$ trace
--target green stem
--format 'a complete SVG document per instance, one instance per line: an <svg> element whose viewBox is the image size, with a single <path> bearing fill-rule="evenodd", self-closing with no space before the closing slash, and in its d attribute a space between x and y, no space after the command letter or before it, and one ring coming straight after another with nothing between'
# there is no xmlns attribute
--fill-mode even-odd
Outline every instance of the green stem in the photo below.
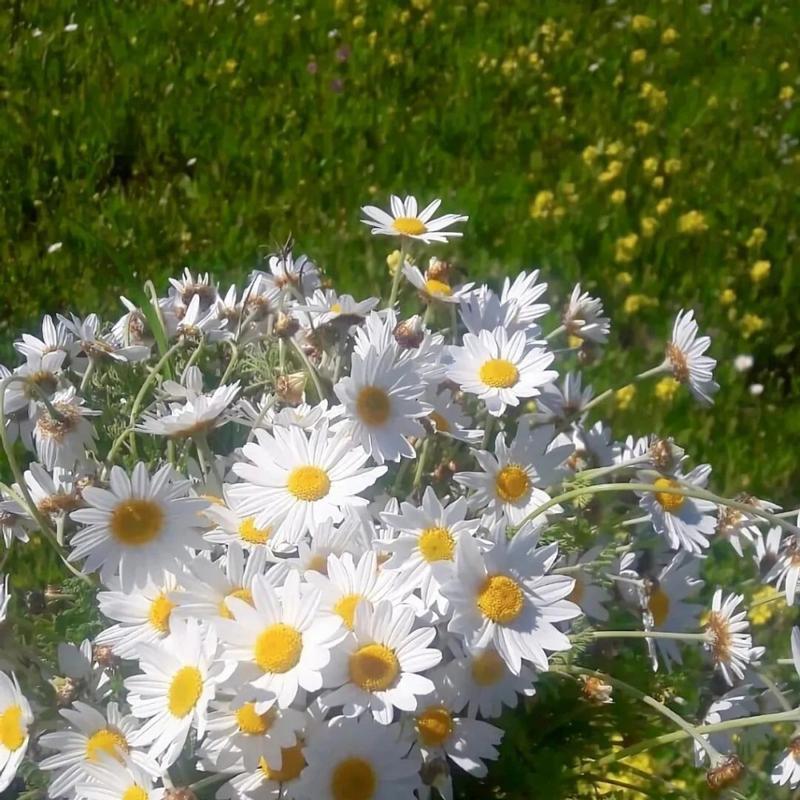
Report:
<svg viewBox="0 0 800 800"><path fill-rule="evenodd" d="M219 386L225 385L228 379L232 373L238 361L238 349L234 343L226 340L223 342L231 349L231 355L226 368L219 382Z"/></svg>
<svg viewBox="0 0 800 800"><path fill-rule="evenodd" d="M296 341L292 338L291 342L295 350L303 363L306 371L311 379L317 393L319 401L322 401L326 396L323 390L316 370L302 349Z"/></svg>
<svg viewBox="0 0 800 800"><path fill-rule="evenodd" d="M668 369L667 364L662 364L637 375L628 383L637 383L658 375L665 373ZM584 414L591 409L600 404L616 393L617 389L608 389L603 392L592 399L581 409L581 414Z"/></svg>
<svg viewBox="0 0 800 800"><path fill-rule="evenodd" d="M546 342L558 336L565 331L565 325L560 325L544 337Z"/></svg>
<svg viewBox="0 0 800 800"><path fill-rule="evenodd" d="M96 366L96 358L90 357L85 371L80 384L79 391L82 396L88 386Z"/></svg>
<svg viewBox="0 0 800 800"><path fill-rule="evenodd" d="M617 631L601 630L593 630L576 634L576 638L582 638L589 637L595 639L654 639L688 641L707 641L708 637L703 633L688 633L657 631L631 630L621 630Z"/></svg>
<svg viewBox="0 0 800 800"><path fill-rule="evenodd" d="M217 470L213 453L212 453L205 433L196 433L191 436L195 444L200 467L207 485L212 483L211 487L213 496L222 497L222 480Z"/></svg>
<svg viewBox="0 0 800 800"><path fill-rule="evenodd" d="M400 282L402 278L405 261L407 245L405 237L401 237L400 244L400 258L398 267L394 275L389 298L387 305L388 309L393 309L399 292Z"/></svg>
<svg viewBox="0 0 800 800"><path fill-rule="evenodd" d="M421 451L418 458L412 486L413 490L416 491L420 485L424 471L424 467L427 457L431 441L433 437L427 435L422 444Z"/></svg>
<svg viewBox="0 0 800 800"><path fill-rule="evenodd" d="M603 778L590 774L585 776L586 779L595 783L605 784L622 788L628 791L631 791L647 797L655 798L656 796L639 786L616 778L607 777Z"/></svg>
<svg viewBox="0 0 800 800"><path fill-rule="evenodd" d="M789 712L793 710L792 706L778 686L764 671L756 671L756 673L767 688L773 695L784 710L784 711Z"/></svg>

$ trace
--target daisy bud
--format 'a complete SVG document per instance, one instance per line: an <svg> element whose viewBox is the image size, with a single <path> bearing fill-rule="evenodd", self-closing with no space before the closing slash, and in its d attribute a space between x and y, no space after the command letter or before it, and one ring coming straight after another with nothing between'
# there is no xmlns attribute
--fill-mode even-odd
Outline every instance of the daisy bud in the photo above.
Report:
<svg viewBox="0 0 800 800"><path fill-rule="evenodd" d="M93 648L93 659L99 666L109 668L114 667L119 663L119 659L115 655L112 649L109 645L95 645Z"/></svg>
<svg viewBox="0 0 800 800"><path fill-rule="evenodd" d="M163 800L197 800L197 797L193 790L189 787L174 787L170 789L167 789L163 796Z"/></svg>
<svg viewBox="0 0 800 800"><path fill-rule="evenodd" d="M741 778L745 770L745 766L736 754L732 754L707 772L706 777L707 784L712 791L718 792L731 787L737 784Z"/></svg>
<svg viewBox="0 0 800 800"><path fill-rule="evenodd" d="M422 320L419 315L415 315L407 320L400 321L395 327L393 333L395 339L402 349L417 349L422 343L424 336L424 328L422 324Z"/></svg>
<svg viewBox="0 0 800 800"><path fill-rule="evenodd" d="M293 406L299 405L302 401L304 393L306 378L305 372L298 372L279 376L276 381L275 386L275 391L278 398L284 403Z"/></svg>
<svg viewBox="0 0 800 800"><path fill-rule="evenodd" d="M78 695L80 687L79 682L72 678L68 677L63 678L57 677L52 682L55 693L57 706L61 708L71 705Z"/></svg>
<svg viewBox="0 0 800 800"><path fill-rule="evenodd" d="M582 686L581 690L584 698L589 702L595 705L600 705L613 703L612 693L613 687L599 678L592 676L582 676L581 679Z"/></svg>
<svg viewBox="0 0 800 800"><path fill-rule="evenodd" d="M655 467L661 472L670 473L678 466L683 456L685 451L675 445L671 439L656 439L650 447L649 454Z"/></svg>
<svg viewBox="0 0 800 800"><path fill-rule="evenodd" d="M296 334L300 326L298 321L294 318L282 312L280 312L277 317L274 328L275 335L286 339L290 338Z"/></svg>
<svg viewBox="0 0 800 800"><path fill-rule="evenodd" d="M448 483L452 478L457 469L457 467L453 461L441 462L434 470L432 476L435 482Z"/></svg>
<svg viewBox="0 0 800 800"><path fill-rule="evenodd" d="M453 266L448 262L443 261L433 256L429 261L429 265L426 271L425 276L427 280L435 280L447 283Z"/></svg>

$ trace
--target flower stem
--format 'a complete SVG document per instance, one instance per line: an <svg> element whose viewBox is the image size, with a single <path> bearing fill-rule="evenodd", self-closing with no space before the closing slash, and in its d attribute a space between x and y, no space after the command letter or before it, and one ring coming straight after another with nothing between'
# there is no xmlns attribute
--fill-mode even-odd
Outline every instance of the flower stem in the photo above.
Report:
<svg viewBox="0 0 800 800"><path fill-rule="evenodd" d="M199 463L205 479L214 496L222 498L222 480L217 470L213 453L212 453L205 433L195 433L192 437L195 444Z"/></svg>
<svg viewBox="0 0 800 800"><path fill-rule="evenodd" d="M416 491L420 485L424 472L424 468L433 435L429 435L424 439L418 459L412 485L413 490Z"/></svg>
<svg viewBox="0 0 800 800"><path fill-rule="evenodd" d="M291 339L291 343L298 354L308 374L311 379L318 397L318 401L325 399L326 395L323 391L317 372L313 365L297 342L293 339Z"/></svg>
<svg viewBox="0 0 800 800"><path fill-rule="evenodd" d="M655 376L665 373L669 368L663 363L658 366L637 375L628 383L635 383L643 381ZM592 399L580 410L582 415L592 408L600 404L616 393L617 389L608 389L603 392Z"/></svg>
<svg viewBox="0 0 800 800"><path fill-rule="evenodd" d="M634 630L621 630L617 631L609 630L594 630L590 631L586 631L576 635L579 639L588 636L594 639L615 639L619 638L652 639L694 641L707 641L707 637L705 633L691 633L656 631Z"/></svg>

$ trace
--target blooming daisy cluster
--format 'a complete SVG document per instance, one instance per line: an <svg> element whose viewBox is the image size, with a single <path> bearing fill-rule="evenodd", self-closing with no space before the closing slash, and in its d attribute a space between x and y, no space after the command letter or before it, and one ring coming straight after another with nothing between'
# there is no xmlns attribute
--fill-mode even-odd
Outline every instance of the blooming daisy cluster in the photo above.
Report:
<svg viewBox="0 0 800 800"><path fill-rule="evenodd" d="M752 548L763 582L776 584L793 604L800 570L800 530L776 505L752 497L724 498L709 491L710 466L694 466L674 440L658 435L620 439L593 413L614 391L595 393L580 370L600 357L612 331L600 299L576 286L562 308L552 308L537 269L506 279L498 290L459 279L457 266L412 248L449 241L465 215L435 216L440 204L393 197L389 209L363 208L371 232L399 240L389 302L337 294L315 262L286 248L268 256L244 284L223 291L211 275L188 271L141 307L125 299L120 319L44 317L39 336L24 334L15 345L22 363L3 372L0 399L2 441L15 481L3 490L0 514L6 551L35 539L52 547L68 570L90 585L101 632L78 646L64 642L46 683L33 677L27 645L7 654L0 677L0 790L9 786L28 755L51 799L156 800L181 788L225 800L382 800L452 796L454 774L484 777L503 739L500 712L532 700L542 679L572 680L588 702L607 704L628 685L591 668L595 639L640 639L655 670L677 668L689 646L702 657L711 699L692 722L653 698L647 701L692 740L713 789L733 784L743 772L731 738L712 735L733 718L754 726L753 710L777 701L781 710L765 721L797 721L800 717L764 666L765 649L755 644L742 595L721 587L704 597L703 560L729 543L739 557ZM671 375L702 403L712 402L714 360L690 310L678 314L662 360L634 380ZM800 747L794 738L773 776L776 783L800 784ZM7 579L0 607L13 628ZM791 641L800 672L800 632Z"/></svg>

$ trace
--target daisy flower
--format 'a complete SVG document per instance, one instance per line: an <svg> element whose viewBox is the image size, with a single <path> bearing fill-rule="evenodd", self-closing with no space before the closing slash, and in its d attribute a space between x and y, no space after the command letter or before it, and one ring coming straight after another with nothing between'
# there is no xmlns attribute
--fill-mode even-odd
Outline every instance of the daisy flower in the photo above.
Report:
<svg viewBox="0 0 800 800"><path fill-rule="evenodd" d="M220 320L216 315L213 308L204 311L201 307L201 298L200 294L195 294L185 309L179 308L177 313L164 313L167 330L171 337L175 336L194 341L204 337L211 342L218 342L232 337L232 333L227 330L227 319Z"/></svg>
<svg viewBox="0 0 800 800"><path fill-rule="evenodd" d="M562 316L562 323L568 335L578 341L585 340L601 344L607 341L610 328L610 319L604 315L602 300L591 296L586 292L582 292L579 283L574 288Z"/></svg>
<svg viewBox="0 0 800 800"><path fill-rule="evenodd" d="M272 524L256 524L255 515L244 515L239 512L237 504L230 492L230 485L223 488L225 501L214 502L202 513L214 526L203 535L207 542L228 546L237 545L248 551L263 549L268 550L280 550L282 546L292 549L293 545L284 543L279 526L274 520Z"/></svg>
<svg viewBox="0 0 800 800"><path fill-rule="evenodd" d="M495 440L495 453L475 449L473 453L482 471L456 473L453 480L473 491L469 499L471 507L485 511L497 521L504 519L513 525L519 524L532 512L551 499L542 487L555 483L558 477L558 469L573 450L572 444L552 445L554 431L552 426L542 426L531 430L529 420L522 418L519 424L516 435L511 445L507 446L505 432L499 433ZM554 507L553 512L557 512L560 508Z"/></svg>
<svg viewBox="0 0 800 800"><path fill-rule="evenodd" d="M390 198L391 214L375 206L368 205L361 208L365 217L361 221L372 229L372 235L399 236L420 240L428 244L435 242L446 242L451 238L461 237L463 233L446 230L454 224L468 221L467 215L448 214L438 217L433 217L441 204L441 199L435 199L419 212L416 197L406 196L405 200L393 194Z"/></svg>
<svg viewBox="0 0 800 800"><path fill-rule="evenodd" d="M420 587L424 607L438 606L440 613L446 612L446 603L439 593L440 584L451 577L457 543L462 536L475 536L480 524L478 520L467 520L467 501L463 496L448 504L442 504L432 487L428 486L423 495L421 508L409 503L402 503L399 514L384 513L380 516L384 522L400 533L392 542L381 543L382 548L390 552L392 557L383 565L384 570L398 572L402 582L412 588Z"/></svg>
<svg viewBox="0 0 800 800"><path fill-rule="evenodd" d="M170 287L168 300L170 304L179 309L187 309L196 296L200 310L207 311L215 302L218 297L218 291L216 283L209 273L197 273L196 278L189 268L185 268L181 278L169 278Z"/></svg>
<svg viewBox="0 0 800 800"><path fill-rule="evenodd" d="M71 359L70 366L80 375L84 374L91 360L106 358L119 363L133 363L147 359L150 354L150 347L141 344L125 345L113 331L107 335L99 335L100 319L97 314L92 313L83 320L71 313L71 320L59 315L60 321L75 340L69 345Z"/></svg>
<svg viewBox="0 0 800 800"><path fill-rule="evenodd" d="M721 722L734 719L742 719L758 713L758 705L751 695L751 686L743 685L732 689L713 701L709 706L702 719L702 725L715 725ZM703 739L710 742L715 749L722 753L734 752L734 731L723 731L712 734L703 735ZM694 756L696 765L700 767L707 759L707 752L698 742L694 740Z"/></svg>
<svg viewBox="0 0 800 800"><path fill-rule="evenodd" d="M463 338L463 345L451 347L450 351L453 361L447 372L447 377L459 385L464 392L477 395L485 404L489 413L496 417L502 415L508 406L518 406L521 399L538 396L540 387L557 378L557 372L547 369L555 357L542 346L529 346L524 333L518 332L509 336L503 327L490 331L483 330L477 335L466 333Z"/></svg>
<svg viewBox="0 0 800 800"><path fill-rule="evenodd" d="M14 779L17 771L25 755L29 741L29 729L34 720L30 705L21 692L18 682L14 674L11 677L0 671L0 791L5 791Z"/></svg>
<svg viewBox="0 0 800 800"><path fill-rule="evenodd" d="M332 720L313 737L305 749L306 768L299 781L298 794L317 800L397 800L414 798L414 792L420 787L419 770L421 765L418 751L414 748L409 751L408 744L403 739L399 725L379 725L369 718L358 720L340 718Z"/></svg>
<svg viewBox="0 0 800 800"><path fill-rule="evenodd" d="M777 559L767 573L764 579L766 583L774 583L779 591L783 591L788 605L794 605L797 594L798 581L800 581L800 536L793 534L786 536L780 543L780 534L772 535L773 546L779 546ZM796 522L800 523L800 513Z"/></svg>
<svg viewBox="0 0 800 800"><path fill-rule="evenodd" d="M198 528L203 524L199 514L208 504L204 499L187 496L188 485L187 481L172 481L172 468L167 464L150 477L144 463L139 462L129 476L121 467L115 466L111 468L109 489L86 487L82 495L88 507L72 512L71 518L83 526L71 538L71 560L86 559L83 566L87 572L100 571L101 582L108 584L117 574L122 591L129 592L135 587L143 587L148 581L160 583L165 573L177 573L188 556L188 547L200 548L202 541Z"/></svg>
<svg viewBox="0 0 800 800"><path fill-rule="evenodd" d="M753 650L752 637L749 632L749 623L746 610L736 610L745 601L742 595L731 594L725 597L721 589L717 589L712 600L712 607L705 626L707 640L705 647L716 667L721 673L728 686L733 686L735 679L743 680L746 669L752 660Z"/></svg>
<svg viewBox="0 0 800 800"><path fill-rule="evenodd" d="M459 304L468 296L473 287L472 283L453 286L445 279L446 275L434 272L433 275L429 269L423 274L418 267L407 262L402 267L403 274L406 278L418 291L425 301L436 301L451 304Z"/></svg>
<svg viewBox="0 0 800 800"><path fill-rule="evenodd" d="M425 389L422 379L409 364L395 361L393 351L369 350L365 356L353 353L350 375L339 380L333 389L344 408L344 422L340 427L357 444L380 465L387 461L399 461L402 457L413 458L416 452L408 440L409 436L423 437L424 430L418 419L428 414L420 399Z"/></svg>
<svg viewBox="0 0 800 800"><path fill-rule="evenodd" d="M85 461L85 450L93 448L95 433L93 426L86 418L92 416L98 416L100 412L85 407L83 398L78 397L74 386L54 394L50 402L57 415L52 415L49 408L40 407L35 417L33 436L39 458L48 469L58 466L71 469Z"/></svg>
<svg viewBox="0 0 800 800"><path fill-rule="evenodd" d="M717 536L728 540L733 548L739 556L743 556L745 542L754 543L760 532L758 524L761 520L757 516L726 506L719 506L716 530ZM780 510L779 505L747 495L741 495L734 498L739 502L746 503L754 508L772 512Z"/></svg>
<svg viewBox="0 0 800 800"><path fill-rule="evenodd" d="M462 406L455 397L453 391L446 386L435 387L429 384L426 388L422 400L429 408L426 423L435 433L474 445L482 439L483 433L480 429L473 428L474 422L465 412Z"/></svg>
<svg viewBox="0 0 800 800"><path fill-rule="evenodd" d="M222 786L215 796L216 800L308 800L309 795L301 791L300 777L306 767L306 747L303 739L299 738L292 746L281 749L279 760L270 762L262 758L257 769L239 774Z"/></svg>
<svg viewBox="0 0 800 800"><path fill-rule="evenodd" d="M353 630L355 614L359 605L366 604L373 607L380 601L385 599L395 603L402 601L414 588L397 578L397 573L383 569L379 569L377 552L370 551L363 553L356 562L351 553L345 553L341 556L329 555L324 573L310 569L305 575L305 580L320 591L322 600L320 608L321 615L336 615L348 630Z"/></svg>
<svg viewBox="0 0 800 800"><path fill-rule="evenodd" d="M339 295L332 289L317 289L309 300L303 305L297 307L297 311L304 311L315 325L320 326L339 322L348 325L356 324L368 315L379 304L379 298L371 298L358 302L351 295L345 294Z"/></svg>
<svg viewBox="0 0 800 800"><path fill-rule="evenodd" d="M753 542L754 546L753 559L764 582L771 582L774 578L772 572L780 557L783 538L783 530L779 525L769 529L766 534L759 530L755 532ZM786 600L791 606L794 602Z"/></svg>
<svg viewBox="0 0 800 800"><path fill-rule="evenodd" d="M112 333L116 340L124 346L143 345L150 347L154 340L152 335L148 328L146 317L140 308L126 297L120 296L120 300L127 310L125 314L113 325Z"/></svg>
<svg viewBox="0 0 800 800"><path fill-rule="evenodd" d="M716 521L713 515L716 510L716 504L705 500L672 493L663 490L678 488L705 488L711 471L710 465L700 465L684 476L679 474L674 478L661 475L654 477L648 473L640 473L636 480L645 483L652 483L657 491L644 493L638 493L640 497L640 506L648 515L657 534L664 537L672 550L685 550L689 553L699 556L709 545L709 540L716 528Z"/></svg>
<svg viewBox="0 0 800 800"><path fill-rule="evenodd" d="M535 694L535 671L525 664L521 666L519 674L514 674L494 647L484 647L468 648L443 668L442 681L442 692L448 699L454 712L462 712L466 707L466 714L471 717L480 716L488 719L500 716L504 707L515 708L520 695L531 697Z"/></svg>
<svg viewBox="0 0 800 800"><path fill-rule="evenodd" d="M435 692L427 697L414 716L414 726L416 742L425 762L448 758L466 772L476 777L485 777L488 771L483 759L495 760L498 756L497 748L503 737L503 731L495 726L472 717L459 715L451 704ZM452 795L452 790L443 796Z"/></svg>
<svg viewBox="0 0 800 800"><path fill-rule="evenodd" d="M309 433L295 427L284 429L275 426L271 434L261 429L255 429L256 443L245 444L241 452L252 463L236 462L232 471L244 481L230 487L229 493L235 502L239 513L255 516L257 526L280 517L287 542L296 543L306 531L313 530L324 521L341 522L345 508L367 504L360 494L386 472L386 466L365 467L368 456L361 446L354 445L347 431L342 430L330 435L328 424L324 419L319 427Z"/></svg>
<svg viewBox="0 0 800 800"><path fill-rule="evenodd" d="M703 355L712 343L708 336L698 337L698 326L694 318L694 311L679 312L675 321L671 339L666 348L665 366L669 368L677 381L686 385L698 401L705 404L712 404L712 395L718 391L719 386L713 379L713 372L717 360Z"/></svg>
<svg viewBox="0 0 800 800"><path fill-rule="evenodd" d="M587 616L600 621L605 621L609 618L609 614L603 603L611 601L611 595L606 588L597 584L591 571L584 566L593 564L606 547L606 543L601 543L581 554L577 553L570 554L565 561L565 566L569 568L569 575L575 579L575 585L569 599L580 607L583 613Z"/></svg>
<svg viewBox="0 0 800 800"><path fill-rule="evenodd" d="M214 696L217 684L229 677L230 670L222 661L216 660L217 638L213 631L206 629L194 620L176 620L168 637L159 643L139 645L139 662L142 673L127 678L124 682L132 714L145 721L140 729L131 736L133 746L149 746L149 756L159 759L163 767L170 766L179 756L191 728L196 726L198 739L202 738L206 729L208 703Z"/></svg>
<svg viewBox="0 0 800 800"><path fill-rule="evenodd" d="M574 579L559 575L547 575L557 557L557 544L536 548L536 536L527 533L519 533L509 542L499 539L490 551L482 554L473 537L462 536L457 546L454 578L442 587L442 592L452 603L452 614L447 630L461 637L469 648L493 647L516 676L520 674L523 660L530 661L537 670L544 671L548 669L547 651L565 651L571 647L569 638L556 627L556 623L573 619L581 613L579 607L566 599L574 588Z"/></svg>
<svg viewBox="0 0 800 800"><path fill-rule="evenodd" d="M101 632L94 641L98 645L108 645L118 657L132 659L138 657L138 646L142 643L153 643L165 638L170 632L170 623L175 605L171 596L177 587L177 583L173 575L165 573L163 582L157 584L149 583L131 593L122 592L117 588L111 591L100 591L97 596L98 605L102 614L118 623ZM110 585L114 588L118 581L112 580Z"/></svg>
<svg viewBox="0 0 800 800"><path fill-rule="evenodd" d="M773 783L783 786L788 784L791 788L795 788L800 782L800 736L795 736L790 742L781 759L772 772L771 779ZM794 626L791 636L792 661L796 672L800 677L800 628Z"/></svg>
<svg viewBox="0 0 800 800"><path fill-rule="evenodd" d="M42 335L41 339L30 334L22 333L21 339L14 342L14 348L29 361L33 358L40 358L46 354L60 351L66 356L69 352L72 336L61 320L56 323L50 315L45 315L42 319L41 331Z"/></svg>
<svg viewBox="0 0 800 800"><path fill-rule="evenodd" d="M30 516L30 512L12 496L10 498L7 492L0 490L0 515L0 530L5 547L9 548L13 540L17 539L22 542L28 542L30 533L35 524Z"/></svg>
<svg viewBox="0 0 800 800"><path fill-rule="evenodd" d="M25 481L33 500L39 511L52 519L56 519L80 507L83 503L79 487L80 475L60 467L55 467L50 471L46 470L42 465L33 461L24 475Z"/></svg>
<svg viewBox="0 0 800 800"><path fill-rule="evenodd" d="M347 553L359 556L365 549L359 529L361 524L355 511L351 510L346 513L344 521L336 527L330 520L321 523L315 530L310 542L302 541L298 545L296 555L278 563L286 563L303 574L309 571L327 574L329 557L333 555L340 557Z"/></svg>
<svg viewBox="0 0 800 800"><path fill-rule="evenodd" d="M341 640L344 633L338 616L321 617L318 613L321 602L320 592L307 584L302 584L298 573L293 571L288 574L280 591L276 590L265 576L256 576L251 584L252 604L243 599L229 596L225 601L233 619L219 619L216 624L222 638L226 642L225 658L238 663L237 680L270 695L271 699L257 704L257 710L262 713L275 701L280 708L289 708L300 690L317 691L322 687L322 671L330 661L332 648Z"/></svg>
<svg viewBox="0 0 800 800"><path fill-rule="evenodd" d="M279 253L268 256L266 260L269 273L256 271L250 276L253 278L258 275L262 275L272 280L277 287L282 289L289 287L296 289L304 296L309 296L321 285L319 269L305 254L295 258L289 249Z"/></svg>
<svg viewBox="0 0 800 800"><path fill-rule="evenodd" d="M67 683L74 689L76 695L79 690L81 696L89 698L96 702L103 701L110 691L110 680L107 671L101 667L95 658L94 647L89 639L85 639L78 645L67 642L59 643L57 649L58 675L68 679Z"/></svg>
<svg viewBox="0 0 800 800"><path fill-rule="evenodd" d="M162 800L167 790L162 787L154 788L154 777L129 759L121 761L106 755L101 755L96 762L90 762L85 765L86 782L79 783L76 788L76 797L80 800Z"/></svg>
<svg viewBox="0 0 800 800"><path fill-rule="evenodd" d="M395 708L405 711L415 711L419 696L433 691L434 684L420 673L435 666L441 661L442 653L437 649L428 647L436 637L436 630L431 627L415 628L415 612L408 605L394 605L386 599L373 607L360 603L355 612L353 632L338 649L325 676L327 685L340 687L324 696L323 701L328 708L343 706L343 712L347 717L357 716L369 710L374 718L383 725L388 725L392 720Z"/></svg>
<svg viewBox="0 0 800 800"><path fill-rule="evenodd" d="M207 734L199 751L201 762L206 768L217 772L258 770L262 761L276 766L281 764L282 751L292 748L296 744L297 732L304 728L305 714L294 709L282 709L274 704L261 714L257 710L257 701L269 701L270 695L254 690L243 692L243 697L250 696L248 701L212 701L213 711L208 715Z"/></svg>
<svg viewBox="0 0 800 800"><path fill-rule="evenodd" d="M593 391L591 386L582 387L582 376L580 372L570 372L565 375L560 386L555 383L544 386L536 399L536 412L531 416L534 421L541 424L563 424L575 419L580 419L583 415L583 409L593 397Z"/></svg>
<svg viewBox="0 0 800 800"><path fill-rule="evenodd" d="M27 357L27 362L16 369L13 374L26 378L26 381L16 381L7 386L4 402L4 410L6 414L23 413L27 412L27 417L31 419L35 418L40 400L39 392L43 392L49 399L58 389L66 354L62 349L42 354L34 353ZM4 377L10 377L5 369Z"/></svg>
<svg viewBox="0 0 800 800"><path fill-rule="evenodd" d="M547 290L548 284L539 282L540 272L538 269L529 273L524 270L517 274L513 281L505 276L499 302L507 309L505 316L505 322L510 325L529 330L535 321L545 315L550 309L550 304L537 302Z"/></svg>
<svg viewBox="0 0 800 800"><path fill-rule="evenodd" d="M158 775L160 770L157 764L144 753L132 749L132 738L138 729L138 723L133 716L122 714L115 702L107 703L103 713L86 703L75 701L72 707L61 709L60 714L68 723L68 728L43 735L38 741L41 746L56 753L41 760L39 765L42 770L54 772L48 788L48 795L53 798L72 795L77 785L88 778L87 768L105 755L120 762L125 757L131 758L138 768L153 776Z"/></svg>

